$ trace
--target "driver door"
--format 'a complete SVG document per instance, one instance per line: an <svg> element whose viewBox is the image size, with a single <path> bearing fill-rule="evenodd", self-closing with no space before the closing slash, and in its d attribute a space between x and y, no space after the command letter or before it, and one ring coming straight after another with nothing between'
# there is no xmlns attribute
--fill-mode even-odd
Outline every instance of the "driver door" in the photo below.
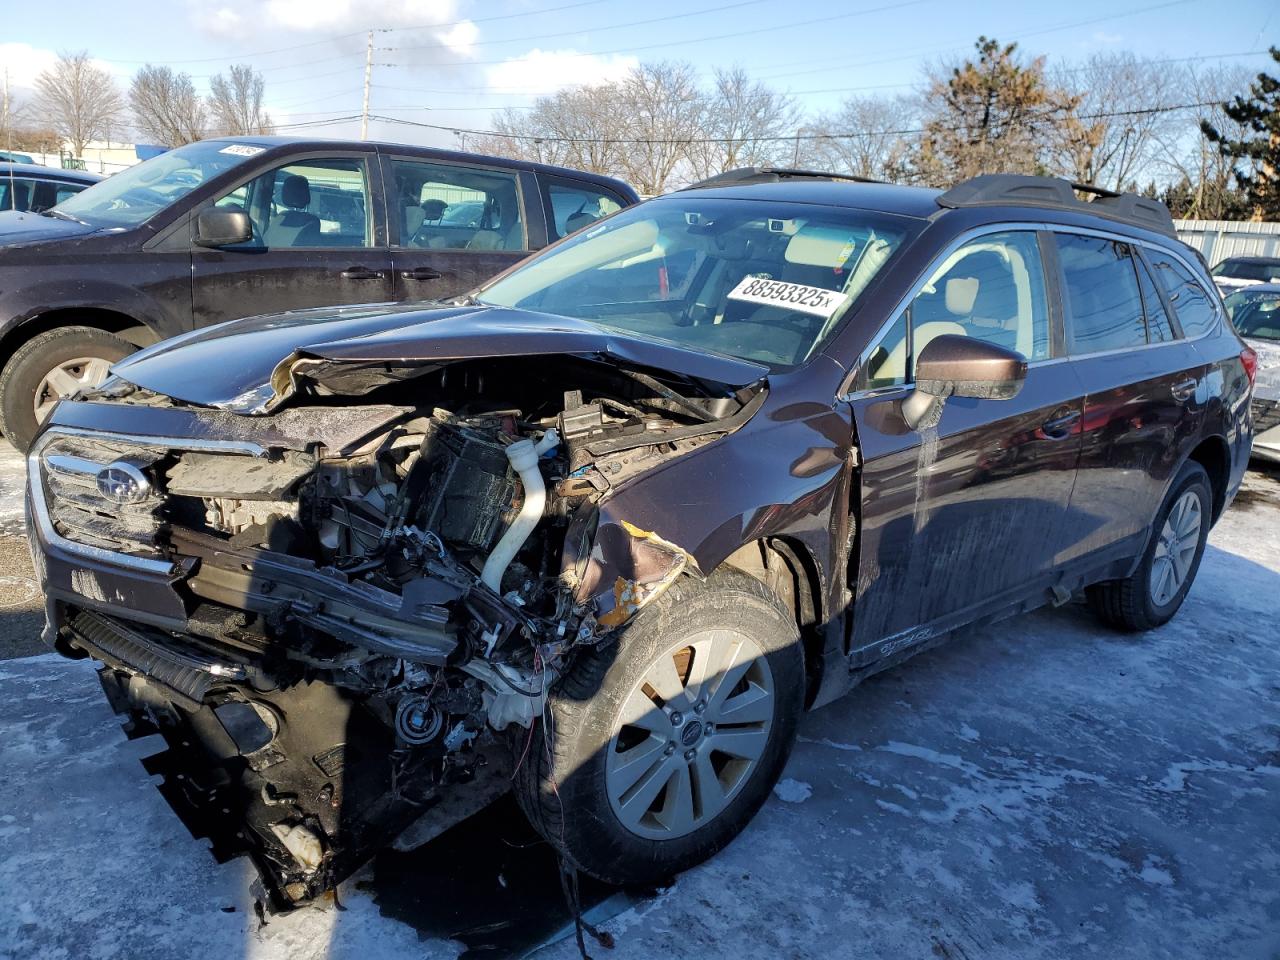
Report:
<svg viewBox="0 0 1280 960"><path fill-rule="evenodd" d="M855 590L853 649L878 657L925 640L1054 582L1055 563L1071 522L1067 512L1079 455L1082 391L1071 365L1060 361L1061 325L1051 314L1038 235L1032 231L1008 231L980 236L950 250L868 355L849 401L862 459L860 548L850 562L849 579ZM936 423L911 430L901 415L902 402L911 392L912 361L931 339L942 334L973 336L1017 350L1029 360L1027 379L1013 399L948 398Z"/></svg>
<svg viewBox="0 0 1280 960"><path fill-rule="evenodd" d="M236 187L215 201L215 205L239 207L248 212L253 225L253 238L246 243L214 249L192 248L192 307L195 327L248 316L310 307L390 301L394 294L379 178L371 174L370 165L378 162L373 154L351 153L293 159Z"/></svg>

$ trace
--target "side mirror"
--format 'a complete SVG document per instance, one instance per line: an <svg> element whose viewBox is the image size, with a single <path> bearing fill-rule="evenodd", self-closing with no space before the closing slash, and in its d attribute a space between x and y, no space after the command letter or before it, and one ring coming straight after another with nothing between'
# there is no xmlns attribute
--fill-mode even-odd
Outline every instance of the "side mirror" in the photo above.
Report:
<svg viewBox="0 0 1280 960"><path fill-rule="evenodd" d="M253 235L252 224L247 213L243 209L210 207L200 211L197 218L194 242L200 246L213 248L233 245L251 240Z"/></svg>
<svg viewBox="0 0 1280 960"><path fill-rule="evenodd" d="M984 399L1011 399L1019 393L1026 378L1027 361L1020 353L985 341L960 335L946 334L933 338L921 351L915 362L914 376L915 390L902 403L902 416L913 430L938 415L947 397L956 396Z"/></svg>

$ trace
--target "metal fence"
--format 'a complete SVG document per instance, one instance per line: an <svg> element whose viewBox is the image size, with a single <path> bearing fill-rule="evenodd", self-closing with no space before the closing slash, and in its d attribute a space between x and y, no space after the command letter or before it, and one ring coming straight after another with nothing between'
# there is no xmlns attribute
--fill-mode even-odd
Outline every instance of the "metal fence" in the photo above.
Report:
<svg viewBox="0 0 1280 960"><path fill-rule="evenodd" d="M1270 222L1191 220L1174 220L1175 228L1180 239L1201 252L1212 267L1228 257L1241 256L1263 256L1280 258L1280 223Z"/></svg>

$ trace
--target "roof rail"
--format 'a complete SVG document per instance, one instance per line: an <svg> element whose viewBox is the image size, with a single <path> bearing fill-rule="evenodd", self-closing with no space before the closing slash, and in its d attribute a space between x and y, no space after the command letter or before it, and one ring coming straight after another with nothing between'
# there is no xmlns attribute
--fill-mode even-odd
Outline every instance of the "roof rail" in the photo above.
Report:
<svg viewBox="0 0 1280 960"><path fill-rule="evenodd" d="M749 184L775 182L792 179L836 180L867 183L882 183L883 181L847 174L799 169L767 167L746 167L727 171L681 188L681 191L714 187L740 186Z"/></svg>
<svg viewBox="0 0 1280 960"><path fill-rule="evenodd" d="M1011 174L983 174L960 183L936 197L938 205L947 208L1006 205L1025 205L1090 213L1170 236L1177 237L1169 209L1159 201L1133 193L1113 191L1090 184L1073 183L1061 178ZM1093 195L1093 200L1081 199L1078 192Z"/></svg>

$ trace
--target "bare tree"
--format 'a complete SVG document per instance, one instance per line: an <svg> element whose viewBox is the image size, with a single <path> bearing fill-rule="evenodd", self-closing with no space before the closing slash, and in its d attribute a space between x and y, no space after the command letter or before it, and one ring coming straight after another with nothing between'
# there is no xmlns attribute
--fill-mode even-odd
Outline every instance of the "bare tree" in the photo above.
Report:
<svg viewBox="0 0 1280 960"><path fill-rule="evenodd" d="M231 65L228 78L220 74L213 77L210 84L209 108L217 133L227 135L259 135L272 133L274 129L270 115L265 111L264 102L265 85L262 75L247 64Z"/></svg>
<svg viewBox="0 0 1280 960"><path fill-rule="evenodd" d="M812 136L801 143L799 154L806 166L872 179L901 179L911 147L910 130L918 124L919 104L913 97L886 98L855 97L849 99L834 113L817 115L807 125Z"/></svg>
<svg viewBox="0 0 1280 960"><path fill-rule="evenodd" d="M639 192L648 195L658 194L664 191L683 162L687 161L692 142L704 136L702 124L704 109L694 67L689 63L662 62L637 66L618 85L620 114L629 143L623 162L623 170Z"/></svg>
<svg viewBox="0 0 1280 960"><path fill-rule="evenodd" d="M170 147L175 147L201 139L205 126L205 106L196 91L189 75L176 72L166 66L145 65L134 77L129 92L136 125L141 133L157 144Z"/></svg>
<svg viewBox="0 0 1280 960"><path fill-rule="evenodd" d="M86 51L60 54L54 65L40 74L36 81L36 108L79 156L90 141L106 138L124 114L124 101L114 80L108 72L92 63Z"/></svg>
<svg viewBox="0 0 1280 960"><path fill-rule="evenodd" d="M777 92L762 83L752 81L744 69L737 67L730 70L715 70L715 90L704 100L701 121L701 136L690 147L688 159L692 175L699 179L740 167L776 165L790 159L792 146L782 139L797 128L799 113L791 98Z"/></svg>
<svg viewBox="0 0 1280 960"><path fill-rule="evenodd" d="M623 170L628 145L620 141L626 136L625 126L618 112L618 88L613 83L594 86L563 89L551 96L539 98L529 111L508 109L495 115L492 124L496 135L472 139L468 145L479 152L568 166L599 173L618 174Z"/></svg>
<svg viewBox="0 0 1280 960"><path fill-rule="evenodd" d="M1057 166L1076 180L1118 190L1131 189L1158 161L1160 141L1183 123L1176 115L1162 108L1176 104L1179 84L1169 82L1169 65L1143 60L1128 52L1095 54L1079 66L1052 72L1053 83L1071 94L1079 104L1065 124L1057 153Z"/></svg>
<svg viewBox="0 0 1280 960"><path fill-rule="evenodd" d="M1225 156L1202 132L1202 125L1207 124L1224 136L1237 139L1248 135L1247 127L1227 115L1223 106L1236 93L1247 88L1252 76L1245 67L1220 67L1200 68L1191 66L1183 72L1180 79L1175 76L1166 80L1180 91L1178 99L1193 106L1176 111L1178 122L1156 138L1160 148L1159 161L1174 197L1178 197L1181 215L1193 219L1223 219L1243 213L1241 199L1232 189L1235 160Z"/></svg>

